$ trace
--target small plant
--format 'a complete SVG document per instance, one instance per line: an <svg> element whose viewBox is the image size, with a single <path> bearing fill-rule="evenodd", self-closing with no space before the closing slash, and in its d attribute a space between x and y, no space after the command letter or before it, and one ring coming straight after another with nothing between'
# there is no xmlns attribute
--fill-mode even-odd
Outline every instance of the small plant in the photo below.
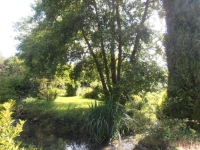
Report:
<svg viewBox="0 0 200 150"><path fill-rule="evenodd" d="M10 100L9 102L5 102L5 103L1 105L0 112L0 149L3 150L19 150L20 148L20 142L17 143L15 140L16 137L19 136L22 131L22 128L25 122L26 121L23 121L19 120L19 123L15 123L15 119L14 121L11 117L12 113L11 111L15 102L14 100Z"/></svg>
<svg viewBox="0 0 200 150"><path fill-rule="evenodd" d="M59 92L56 86L56 83L54 83L55 81L50 82L49 83L47 79L42 79L40 80L39 95L38 93L39 98L47 101L54 101L57 97Z"/></svg>

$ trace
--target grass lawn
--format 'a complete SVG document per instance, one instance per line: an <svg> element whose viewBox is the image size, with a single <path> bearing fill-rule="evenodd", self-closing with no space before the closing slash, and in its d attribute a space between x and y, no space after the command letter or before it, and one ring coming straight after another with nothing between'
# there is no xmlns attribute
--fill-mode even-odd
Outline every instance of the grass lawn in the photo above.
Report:
<svg viewBox="0 0 200 150"><path fill-rule="evenodd" d="M76 96L72 97L65 97L59 96L59 98L58 96L54 102L55 107L58 109L63 109L78 108L89 108L90 105L95 103L95 101L94 99L89 99ZM96 101L98 103L101 101Z"/></svg>
<svg viewBox="0 0 200 150"><path fill-rule="evenodd" d="M55 116L63 116L70 113L75 114L80 113L84 111L89 111L89 107L96 102L98 103L101 101L97 101L93 99L89 99L76 96L72 97L70 97L58 96L55 101L51 102L46 101L42 100L39 100L35 98L27 98L22 101L22 103L17 104L22 106L16 108L16 109L20 108L20 109L22 108L26 110L31 114L35 116L39 116L43 114L52 114Z"/></svg>

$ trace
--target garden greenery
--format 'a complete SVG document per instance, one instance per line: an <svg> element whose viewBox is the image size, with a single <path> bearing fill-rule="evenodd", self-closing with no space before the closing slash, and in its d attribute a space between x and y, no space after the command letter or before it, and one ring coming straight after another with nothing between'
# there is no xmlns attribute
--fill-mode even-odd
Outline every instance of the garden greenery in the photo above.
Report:
<svg viewBox="0 0 200 150"><path fill-rule="evenodd" d="M21 149L20 146L21 143L20 142L16 142L15 139L16 137L20 136L21 131L22 133L22 128L25 122L26 121L18 120L20 121L16 123L14 119L13 120L11 116L12 114L12 109L15 102L14 100L10 100L9 102L6 102L0 106L0 149L3 150L19 150Z"/></svg>

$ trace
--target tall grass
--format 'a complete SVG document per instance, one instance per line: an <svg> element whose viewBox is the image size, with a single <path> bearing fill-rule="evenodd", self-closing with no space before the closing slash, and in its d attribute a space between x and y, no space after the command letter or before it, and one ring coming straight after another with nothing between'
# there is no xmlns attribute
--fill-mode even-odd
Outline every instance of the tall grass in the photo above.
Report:
<svg viewBox="0 0 200 150"><path fill-rule="evenodd" d="M128 129L128 123L126 123L133 120L125 113L124 108L124 107L117 103L112 101L109 101L105 103L95 103L91 105L90 106L90 111L87 117L87 123L86 128L88 133L89 132L93 138L94 142L97 144L107 143L112 140L112 139L118 137L120 140L122 131L124 128Z"/></svg>

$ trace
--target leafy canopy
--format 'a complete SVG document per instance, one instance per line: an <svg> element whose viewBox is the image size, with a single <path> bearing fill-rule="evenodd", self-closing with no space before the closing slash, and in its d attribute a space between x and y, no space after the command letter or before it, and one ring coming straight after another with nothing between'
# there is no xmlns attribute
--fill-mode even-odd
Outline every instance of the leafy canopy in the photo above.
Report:
<svg viewBox="0 0 200 150"><path fill-rule="evenodd" d="M18 25L18 27L23 33L18 38L21 42L18 47L20 57L24 59L26 64L30 67L31 72L41 76L45 76L52 77L56 70L57 66L66 64L66 62L75 65L75 74L80 73L83 69L88 72L94 71L97 73L90 74L101 82L103 90L106 95L112 94L116 91L123 93L127 83L131 80L132 83L126 93L129 93L134 88L141 87L148 91L160 81L164 79L163 75L164 71L158 66L153 56L160 54L162 50L157 43L159 35L157 33L153 32L148 20L151 16L160 6L157 0L153 0L139 1L135 0L131 1L127 0L113 0L109 1L103 0L84 0L78 1L64 0L53 0L55 1L39 0L33 7L35 14L29 21L30 21L26 27L27 20ZM152 56L150 51L155 53ZM150 88L143 88L146 86Z"/></svg>

